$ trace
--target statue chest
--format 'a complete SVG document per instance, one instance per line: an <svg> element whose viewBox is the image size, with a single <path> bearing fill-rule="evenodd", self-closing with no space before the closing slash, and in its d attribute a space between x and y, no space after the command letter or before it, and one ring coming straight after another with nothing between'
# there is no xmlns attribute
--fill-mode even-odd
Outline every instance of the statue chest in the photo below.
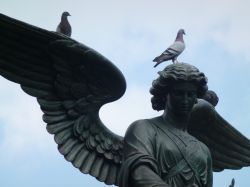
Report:
<svg viewBox="0 0 250 187"><path fill-rule="evenodd" d="M187 184L195 183L195 176L193 171L189 165L185 161L183 157L183 152L193 166L196 171L201 174L206 174L207 163L208 157L207 153L204 148L204 144L203 144L189 134L182 133L178 133L174 134L175 138L174 139L168 136L163 131L159 130L156 134L155 139L155 157L159 166L161 173L163 179L168 183L180 183L180 182L184 184L189 183ZM171 172L177 172L172 177L168 177ZM178 142L183 144L183 146L177 146L176 139ZM181 171L172 171L178 169ZM181 183L177 185L182 185ZM182 149L181 151L178 149Z"/></svg>

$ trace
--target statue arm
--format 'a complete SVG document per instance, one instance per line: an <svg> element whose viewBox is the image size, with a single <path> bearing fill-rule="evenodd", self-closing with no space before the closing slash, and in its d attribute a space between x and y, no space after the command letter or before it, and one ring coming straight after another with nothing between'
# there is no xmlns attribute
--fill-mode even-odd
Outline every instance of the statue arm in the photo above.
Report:
<svg viewBox="0 0 250 187"><path fill-rule="evenodd" d="M133 186L140 187L171 187L165 183L156 172L152 170L149 166L145 165L139 165L132 173L131 178L133 185Z"/></svg>
<svg viewBox="0 0 250 187"><path fill-rule="evenodd" d="M168 187L168 185L161 179L158 164L154 157L155 149L154 136L155 138L155 130L147 120L141 120L133 123L129 128L126 133L124 141L124 161L121 169L120 178L120 187L136 186L137 187Z"/></svg>

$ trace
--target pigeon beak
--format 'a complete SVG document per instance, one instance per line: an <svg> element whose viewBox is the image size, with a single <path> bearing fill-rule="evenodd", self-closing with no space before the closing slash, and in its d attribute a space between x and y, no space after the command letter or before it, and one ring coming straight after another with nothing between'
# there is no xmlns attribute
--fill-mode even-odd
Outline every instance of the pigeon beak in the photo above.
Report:
<svg viewBox="0 0 250 187"><path fill-rule="evenodd" d="M183 31L183 34L186 35L185 31Z"/></svg>

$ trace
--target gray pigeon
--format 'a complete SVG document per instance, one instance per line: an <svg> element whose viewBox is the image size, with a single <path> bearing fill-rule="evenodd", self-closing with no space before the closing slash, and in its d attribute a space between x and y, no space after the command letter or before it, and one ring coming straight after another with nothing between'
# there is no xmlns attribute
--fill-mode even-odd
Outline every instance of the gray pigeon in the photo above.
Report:
<svg viewBox="0 0 250 187"><path fill-rule="evenodd" d="M161 63L165 61L172 60L173 64L174 63L178 62L177 59L178 56L183 52L185 48L185 44L183 38L183 34L185 34L185 33L184 29L180 29L178 32L174 43L165 50L161 55L156 57L153 61L157 63L153 66L155 67Z"/></svg>
<svg viewBox="0 0 250 187"><path fill-rule="evenodd" d="M67 17L71 15L67 12L63 12L61 17L61 21L57 27L56 32L66 35L70 37L71 35L71 27L68 21Z"/></svg>

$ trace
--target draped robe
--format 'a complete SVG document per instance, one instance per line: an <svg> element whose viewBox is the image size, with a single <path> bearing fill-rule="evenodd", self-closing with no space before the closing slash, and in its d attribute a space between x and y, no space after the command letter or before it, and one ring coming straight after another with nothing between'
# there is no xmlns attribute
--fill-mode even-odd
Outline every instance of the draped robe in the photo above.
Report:
<svg viewBox="0 0 250 187"><path fill-rule="evenodd" d="M162 116L150 119L139 120L130 125L126 133L124 141L124 151L122 168L120 172L119 183L119 187L185 187L194 185L201 187L212 187L212 161L210 152L207 146L185 131L176 128L170 124L167 124L164 120ZM183 152L188 157L189 161L187 163L183 156ZM176 141L183 145L181 146L176 145Z"/></svg>

